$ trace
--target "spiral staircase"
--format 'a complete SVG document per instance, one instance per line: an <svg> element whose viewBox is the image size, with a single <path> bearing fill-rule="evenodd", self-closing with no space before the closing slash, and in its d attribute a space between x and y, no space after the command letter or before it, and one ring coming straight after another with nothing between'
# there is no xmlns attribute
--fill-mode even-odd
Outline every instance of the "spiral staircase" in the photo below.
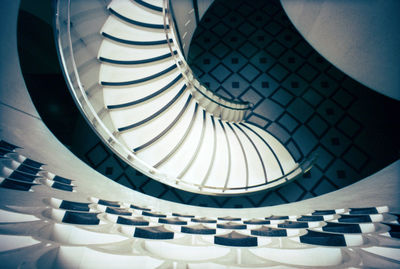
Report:
<svg viewBox="0 0 400 269"><path fill-rule="evenodd" d="M128 1L121 0L111 2L107 7L108 16L100 31L102 38L97 57L100 64L98 68L99 86L92 87L88 90L80 80L85 80L85 75L80 75L79 47L73 45L73 41L59 39L60 53L64 59L64 68L70 83L70 88L78 104L84 112L89 122L106 143L123 159L142 173L158 181L184 190L206 194L229 195L263 190L285 184L310 169L313 162L309 159L297 164L285 147L274 136L262 129L245 121L246 114L251 108L251 104L227 99L209 90L196 79L186 62L179 47L168 1ZM79 28L75 23L70 23L64 34L61 19L58 24L59 35L74 36L71 26ZM72 68L66 62L65 47L71 44ZM65 15L67 20L74 17L73 13ZM76 78L77 86L72 82ZM63 8L59 12L61 17Z"/></svg>
<svg viewBox="0 0 400 269"><path fill-rule="evenodd" d="M164 201L124 187L101 175L83 163L58 141L37 114L24 85L20 70L9 64L17 62L15 39L10 38L0 50L10 68L2 69L0 115L0 172L0 260L3 268L320 268L399 268L399 240L398 161L372 176L340 190L311 199L280 206L244 209L205 208ZM78 25L72 31L69 19L73 15L70 2L59 1L67 6L67 32L60 32L59 40L68 40L61 54L68 83L76 89L72 91L80 108L94 128L115 152L155 179L166 182L170 176L178 187L185 184L197 190L217 194L235 194L235 187L241 192L253 189L270 187L269 183L280 182L279 178L290 179L290 171L298 171L297 166L278 142L265 131L243 121L243 112L237 109L248 105L224 100L194 82L188 83L188 67L173 58L179 57L179 51L175 54L171 44L163 50L160 45L145 45L152 54L132 53L139 45L142 52L144 44L126 47L109 37L120 33L115 25L128 22L120 17L131 8L139 8L155 15L167 11L154 1L113 1L108 7L111 14L102 28L101 48L98 54L100 78L92 85L81 82L88 82L87 76L97 69L84 69L92 63L91 55L80 54L70 58L73 44L81 44ZM15 35L18 4L13 3L6 10L11 18L9 26L1 28L4 34ZM160 170L176 157L179 152L188 163L176 160L170 166L178 166L179 170ZM223 163L230 169L221 170L222 176L213 170ZM204 155L205 167L195 164L199 157ZM152 34L146 38L131 41L157 41ZM136 66L149 67L149 73L135 70ZM108 83L123 83L137 81L131 85L104 85ZM187 143L197 150L182 151ZM74 6L80 12L86 12L84 4L80 1L83 6ZM141 148L156 137L156 144ZM169 24L163 23L160 31L164 31ZM229 178L239 171L233 169L241 170L240 176ZM123 77L125 69L129 70L129 77ZM201 180L187 184L193 177ZM176 133L175 141L167 135ZM139 16L127 20L137 22ZM60 23L64 22L59 8ZM120 95L124 90L129 98ZM14 74L6 76L4 70ZM159 50L155 57L152 50ZM86 66L75 62L87 62ZM158 69L152 65L159 62ZM154 23L145 20L139 23ZM171 176L161 175L161 171Z"/></svg>

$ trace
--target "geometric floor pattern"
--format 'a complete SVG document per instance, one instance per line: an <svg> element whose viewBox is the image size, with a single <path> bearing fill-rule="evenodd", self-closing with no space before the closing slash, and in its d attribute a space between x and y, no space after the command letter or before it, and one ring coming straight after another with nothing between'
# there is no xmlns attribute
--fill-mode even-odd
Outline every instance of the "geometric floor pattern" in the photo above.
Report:
<svg viewBox="0 0 400 269"><path fill-rule="evenodd" d="M224 96L254 103L254 107L247 120L270 132L284 144L298 162L314 151L318 156L315 166L299 180L272 191L266 191L239 197L217 197L196 194L179 190L150 179L124 163L105 146L81 118L71 150L79 157L104 175L128 187L158 198L185 204L213 207L230 208L267 206L303 200L335 190L353 183L379 170L398 158L400 146L397 139L400 135L395 126L399 126L399 121L390 116L400 114L398 102L380 95L354 81L329 63L309 46L291 24L278 1L225 1L217 0L209 9L201 21L196 31L189 51L188 60L193 70L203 83L213 90Z"/></svg>
<svg viewBox="0 0 400 269"><path fill-rule="evenodd" d="M315 166L305 178L278 190L277 194L284 202L295 201L323 194L351 184L369 174L378 167L373 159L384 158L389 161L398 158L398 152L393 152L394 156L389 156L384 150L378 155L370 143L376 143L381 129L371 133L367 125L371 125L371 121L386 121L377 115L363 122L360 107L371 109L367 94L371 91L344 74L318 54L293 27L278 1L235 1L217 0L205 14L193 37L188 56L190 66L200 80L212 90L226 97L253 103L254 107L247 120L270 132L282 142L298 162L314 151L318 156ZM385 97L375 99L374 107L380 107ZM389 149L394 145L388 142L384 147ZM368 140L363 138L368 135Z"/></svg>

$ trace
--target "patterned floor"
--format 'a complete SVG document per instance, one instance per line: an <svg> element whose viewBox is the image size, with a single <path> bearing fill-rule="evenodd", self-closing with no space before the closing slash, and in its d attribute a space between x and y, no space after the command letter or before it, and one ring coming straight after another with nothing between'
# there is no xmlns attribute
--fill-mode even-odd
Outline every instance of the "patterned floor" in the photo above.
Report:
<svg viewBox="0 0 400 269"><path fill-rule="evenodd" d="M33 60L36 69L25 71L24 75L33 100L46 123L58 137L72 152L101 173L128 187L159 198L186 204L214 207L257 207L298 201L320 195L348 185L386 166L399 157L400 149L398 138L400 134L397 127L400 123L393 115L400 115L399 104L364 87L343 74L327 62L306 43L289 22L278 1L230 1L228 6L225 1L217 0L202 20L193 40L189 53L192 68L204 83L209 83L209 87L226 96L254 102L255 108L249 117L250 121L269 131L282 141L297 160L301 160L311 152L319 152L319 157L312 171L296 182L270 192L263 192L247 196L225 198L199 195L178 190L149 179L127 165L105 147L77 111L72 114L73 100L67 96L56 94L57 90L67 93L61 73L55 79L53 75L28 75L37 69L38 59ZM54 41L49 27L49 38L22 40L19 44L24 48L42 47L44 40ZM54 124L45 118L57 107ZM29 54L51 59L50 53L43 55L39 50ZM44 25L39 25L37 32L46 33ZM32 32L35 24L30 23L31 28L20 29ZM21 60L26 60L26 55L20 52ZM27 63L21 62L22 67L27 68ZM57 56L54 48L54 56L57 63ZM48 98L56 95L62 98ZM20 38L30 36L21 34Z"/></svg>
<svg viewBox="0 0 400 269"><path fill-rule="evenodd" d="M378 169L382 162L390 162L398 157L398 152L391 150L394 140L382 141L384 131L378 122L390 122L391 111L384 113L374 110L371 114L371 107L382 109L388 101L394 109L397 104L377 95L342 73L323 58L304 40L291 24L278 1L233 1L217 0L203 18L194 36L188 57L190 65L201 81L211 89L228 98L252 102L255 106L247 120L274 134L287 148L298 162L313 152L317 152L318 157L315 167L301 180L278 190L274 198L280 202L291 202L319 195L351 184ZM377 149L377 143L382 146L381 150Z"/></svg>

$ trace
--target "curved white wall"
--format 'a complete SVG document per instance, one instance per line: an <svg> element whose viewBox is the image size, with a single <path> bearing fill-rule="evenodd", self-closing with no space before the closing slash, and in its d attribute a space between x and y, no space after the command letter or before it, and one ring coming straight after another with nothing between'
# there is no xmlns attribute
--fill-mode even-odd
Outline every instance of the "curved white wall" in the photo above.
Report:
<svg viewBox="0 0 400 269"><path fill-rule="evenodd" d="M311 45L323 56L346 74L372 89L400 101L400 36L399 32L400 20L400 1L394 0L357 0L353 1L343 0L321 0L317 1L301 0L281 0L282 5L293 24Z"/></svg>

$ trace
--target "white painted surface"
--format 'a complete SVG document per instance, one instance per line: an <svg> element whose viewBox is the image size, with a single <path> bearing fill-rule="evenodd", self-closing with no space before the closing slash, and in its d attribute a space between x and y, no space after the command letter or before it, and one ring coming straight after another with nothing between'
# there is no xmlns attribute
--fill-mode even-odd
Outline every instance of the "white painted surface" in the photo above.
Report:
<svg viewBox="0 0 400 269"><path fill-rule="evenodd" d="M368 87L392 98L400 100L400 49L400 38L398 27L400 23L400 17L397 13L400 9L400 2L396 0L337 1L333 0L314 1L300 0L280 0L283 6L293 24L311 45L326 59L345 73Z"/></svg>

